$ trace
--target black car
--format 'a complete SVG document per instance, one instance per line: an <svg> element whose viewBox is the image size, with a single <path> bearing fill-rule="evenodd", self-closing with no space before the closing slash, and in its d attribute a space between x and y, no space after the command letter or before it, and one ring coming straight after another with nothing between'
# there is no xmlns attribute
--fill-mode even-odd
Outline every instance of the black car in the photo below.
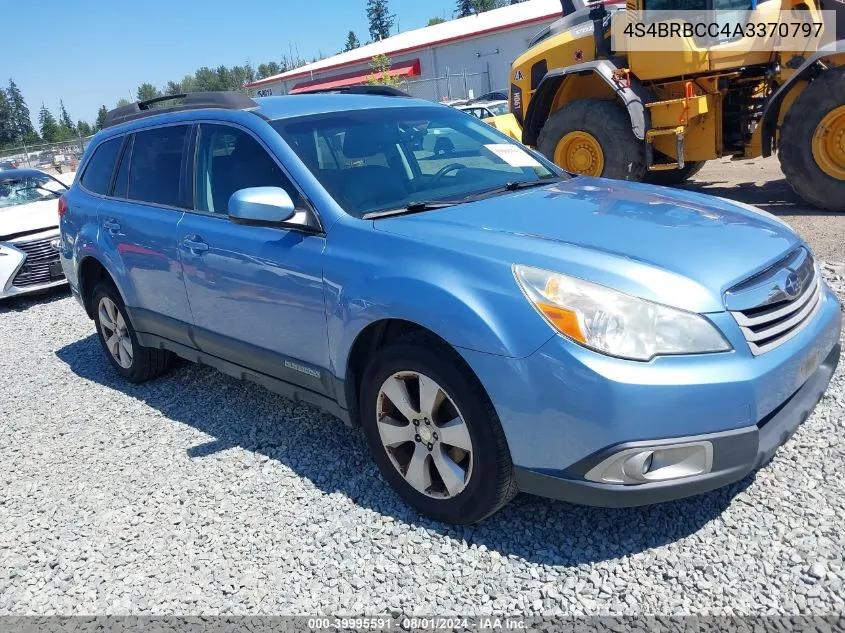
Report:
<svg viewBox="0 0 845 633"><path fill-rule="evenodd" d="M504 91L493 91L480 96L470 101L469 103L473 103L491 101L507 101L509 97L508 93Z"/></svg>

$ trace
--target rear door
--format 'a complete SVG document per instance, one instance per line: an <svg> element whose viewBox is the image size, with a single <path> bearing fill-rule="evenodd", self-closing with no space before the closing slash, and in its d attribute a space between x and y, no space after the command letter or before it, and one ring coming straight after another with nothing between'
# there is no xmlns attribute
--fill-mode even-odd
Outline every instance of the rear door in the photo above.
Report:
<svg viewBox="0 0 845 633"><path fill-rule="evenodd" d="M178 237L187 290L195 326L195 340L200 348L210 354L324 394L330 393L327 333L322 274L322 254L326 244L325 236L317 229L251 226L236 224L228 219L228 200L234 192L248 187L269 186L282 187L290 194L301 213L312 214L301 194L260 141L247 130L231 124L199 124L195 153L195 209L186 214L179 226Z"/></svg>
<svg viewBox="0 0 845 633"><path fill-rule="evenodd" d="M183 215L188 195L183 173L191 129L189 125L169 125L136 132L127 136L110 194L98 208L102 239L116 260L113 264L124 281L121 288L137 331L152 333L185 344L191 344L188 334L191 318L177 247L177 226Z"/></svg>

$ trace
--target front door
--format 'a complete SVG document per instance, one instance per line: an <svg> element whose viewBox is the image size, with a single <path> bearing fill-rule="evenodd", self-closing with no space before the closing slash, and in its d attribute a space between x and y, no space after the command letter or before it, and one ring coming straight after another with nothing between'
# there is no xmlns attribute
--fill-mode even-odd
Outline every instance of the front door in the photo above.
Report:
<svg viewBox="0 0 845 633"><path fill-rule="evenodd" d="M298 192L262 144L247 131L229 125L201 124L198 131L195 171L195 211L186 213L179 226L178 239L197 345L206 353L322 393L330 393L327 329L322 280L322 255L325 245L325 236L294 229L238 225L230 221L227 214L229 197L237 190L260 186L284 187L299 208L305 204Z"/></svg>

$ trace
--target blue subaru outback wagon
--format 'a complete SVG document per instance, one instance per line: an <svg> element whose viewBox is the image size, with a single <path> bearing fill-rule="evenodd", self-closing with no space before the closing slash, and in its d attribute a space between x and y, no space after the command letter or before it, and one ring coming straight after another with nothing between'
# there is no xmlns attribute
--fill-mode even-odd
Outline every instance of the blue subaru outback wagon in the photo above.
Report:
<svg viewBox="0 0 845 633"><path fill-rule="evenodd" d="M239 93L190 94L169 102L133 104L110 112L106 128L91 142L72 188L59 201L62 263L74 293L93 320L107 358L121 376L138 383L164 374L176 354L322 408L362 429L382 476L412 507L434 518L459 523L478 521L499 509L520 491L591 505L618 506L645 504L701 493L738 480L767 461L817 404L840 358L840 305L823 281L810 249L787 225L752 207L689 192L587 177L570 177L545 159L467 114L425 101L354 91L250 100Z"/></svg>

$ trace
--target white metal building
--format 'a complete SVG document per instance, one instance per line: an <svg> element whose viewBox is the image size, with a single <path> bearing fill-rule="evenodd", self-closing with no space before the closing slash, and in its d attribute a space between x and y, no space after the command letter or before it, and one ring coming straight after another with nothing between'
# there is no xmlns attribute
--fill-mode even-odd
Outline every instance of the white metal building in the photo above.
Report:
<svg viewBox="0 0 845 633"><path fill-rule="evenodd" d="M370 64L374 56L385 55L391 59L391 74L403 80L403 88L414 96L437 101L473 97L495 90L508 91L511 64L518 55L525 51L531 38L561 15L561 0L529 0L522 3L424 28L406 32L281 74L248 84L258 96L293 94L308 90L333 88L364 84L372 73Z"/></svg>

